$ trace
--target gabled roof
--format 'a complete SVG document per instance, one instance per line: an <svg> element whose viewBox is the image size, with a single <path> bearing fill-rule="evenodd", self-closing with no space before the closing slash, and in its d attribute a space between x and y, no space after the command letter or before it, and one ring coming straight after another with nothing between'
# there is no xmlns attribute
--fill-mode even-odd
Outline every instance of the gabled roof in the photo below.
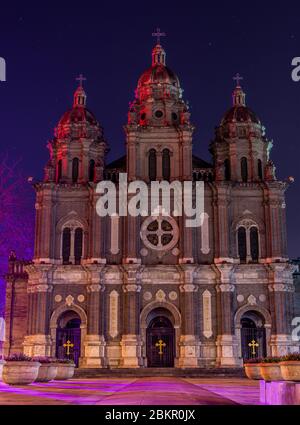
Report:
<svg viewBox="0 0 300 425"><path fill-rule="evenodd" d="M209 163L194 155L192 157L192 164L193 168L200 168L204 169L205 168L213 168L213 165Z"/></svg>
<svg viewBox="0 0 300 425"><path fill-rule="evenodd" d="M111 169L109 170L115 169L126 170L126 155L123 156L106 165L105 169ZM212 164L209 163L194 155L193 156L192 158L193 168L206 169L213 168Z"/></svg>
<svg viewBox="0 0 300 425"><path fill-rule="evenodd" d="M105 169L117 169L126 170L126 155L123 156L106 165Z"/></svg>

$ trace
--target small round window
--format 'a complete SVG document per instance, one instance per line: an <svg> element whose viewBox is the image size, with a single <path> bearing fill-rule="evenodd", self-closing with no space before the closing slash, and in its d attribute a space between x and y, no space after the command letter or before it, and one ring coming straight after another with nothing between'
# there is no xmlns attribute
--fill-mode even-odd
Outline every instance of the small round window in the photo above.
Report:
<svg viewBox="0 0 300 425"><path fill-rule="evenodd" d="M172 119L173 121L177 121L178 117L178 116L174 111L172 114Z"/></svg>
<svg viewBox="0 0 300 425"><path fill-rule="evenodd" d="M157 118L161 118L163 116L163 112L161 110L157 110L156 112L155 110L155 117Z"/></svg>
<svg viewBox="0 0 300 425"><path fill-rule="evenodd" d="M179 233L178 226L176 222L172 217L160 215L156 217L149 217L142 223L140 235L146 247L156 251L165 250L169 250L173 248L177 243L179 238Z"/></svg>
<svg viewBox="0 0 300 425"><path fill-rule="evenodd" d="M146 116L146 113L142 113L141 116L141 120L145 120Z"/></svg>

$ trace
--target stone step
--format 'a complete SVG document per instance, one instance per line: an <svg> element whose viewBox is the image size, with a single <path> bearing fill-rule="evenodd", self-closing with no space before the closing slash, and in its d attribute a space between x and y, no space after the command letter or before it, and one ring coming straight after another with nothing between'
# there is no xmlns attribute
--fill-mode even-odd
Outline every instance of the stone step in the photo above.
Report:
<svg viewBox="0 0 300 425"><path fill-rule="evenodd" d="M74 378L83 378L120 377L161 377L159 376L168 377L216 377L214 376L223 377L245 377L244 370L243 368L193 368L189 369L169 368L135 368L137 369L127 368L79 368L75 370Z"/></svg>

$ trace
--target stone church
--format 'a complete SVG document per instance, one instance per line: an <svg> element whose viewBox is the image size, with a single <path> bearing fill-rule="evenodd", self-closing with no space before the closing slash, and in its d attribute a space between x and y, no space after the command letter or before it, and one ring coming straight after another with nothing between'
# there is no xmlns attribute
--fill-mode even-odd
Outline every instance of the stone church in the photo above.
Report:
<svg viewBox="0 0 300 425"><path fill-rule="evenodd" d="M246 97L237 75L231 106L216 128L214 137L209 147L211 164L193 155L193 126L190 112L177 76L166 64L166 53L159 41L152 50L152 65L140 76L125 126L126 154L112 163L106 163L107 146L102 127L87 106L87 98L81 79L74 96L73 107L62 116L48 145L50 158L45 168L43 181L33 183L36 194L36 216L34 258L30 261L20 261L11 252L7 280L5 321L6 327L5 355L21 351L32 356L40 355L73 358L79 368L138 368L142 367L211 368L241 367L245 358L283 354L299 349L291 337L294 293L293 267L288 261L286 228L285 195L288 183L276 179L274 165L270 158L272 142L267 139L265 129L257 115L246 106ZM96 192L97 183L107 179L118 185L120 173L127 173L129 183L140 179L150 185L152 181L203 181L205 197L202 226L192 228L184 226L182 217L167 216L162 214L139 217L117 215L101 217L97 214L96 205L100 195Z"/></svg>

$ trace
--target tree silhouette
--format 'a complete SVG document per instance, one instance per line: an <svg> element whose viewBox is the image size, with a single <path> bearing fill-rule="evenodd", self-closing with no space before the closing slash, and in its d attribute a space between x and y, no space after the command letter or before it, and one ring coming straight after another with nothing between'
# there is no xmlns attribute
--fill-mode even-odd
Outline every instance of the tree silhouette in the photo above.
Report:
<svg viewBox="0 0 300 425"><path fill-rule="evenodd" d="M34 210L33 206L34 198L34 193L23 174L21 168L21 160L11 160L6 153L5 155L0 155L0 318L3 312L5 284L3 276L7 271L8 256L11 250L14 250L19 258L32 258L34 234Z"/></svg>

